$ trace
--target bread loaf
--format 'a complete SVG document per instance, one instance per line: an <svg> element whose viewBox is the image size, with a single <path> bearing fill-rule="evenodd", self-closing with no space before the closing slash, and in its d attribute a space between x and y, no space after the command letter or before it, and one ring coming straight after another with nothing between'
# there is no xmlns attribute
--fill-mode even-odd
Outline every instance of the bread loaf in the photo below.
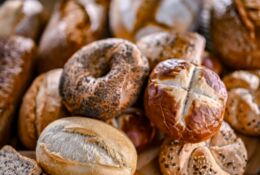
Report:
<svg viewBox="0 0 260 175"><path fill-rule="evenodd" d="M124 134L106 123L94 119L75 117L70 117L57 120L47 126L41 134L37 143L36 154L37 161L46 173L53 175L69 175L73 174L82 175L133 175L136 169L137 159L137 154L133 144L131 142Z"/></svg>

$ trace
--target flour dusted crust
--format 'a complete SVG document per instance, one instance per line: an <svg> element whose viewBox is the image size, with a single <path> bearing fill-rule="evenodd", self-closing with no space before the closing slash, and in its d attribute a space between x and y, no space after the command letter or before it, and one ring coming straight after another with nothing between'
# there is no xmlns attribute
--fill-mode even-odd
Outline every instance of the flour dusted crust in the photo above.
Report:
<svg viewBox="0 0 260 175"><path fill-rule="evenodd" d="M260 35L259 31L260 25L260 18L259 14L260 10L260 2L256 0L215 0L213 6L211 30L211 35L214 49L222 58L224 63L226 63L229 67L239 69L251 69L260 68L260 63L259 59L260 53Z"/></svg>
<svg viewBox="0 0 260 175"><path fill-rule="evenodd" d="M173 138L187 142L199 142L207 139L216 133L220 126L223 120L225 107L227 98L227 94L226 89L223 83L216 73L203 67L197 66L191 63L181 60L170 59L162 62L157 65L150 75L148 85L146 89L145 100L145 109L146 113L152 122L164 133Z"/></svg>
<svg viewBox="0 0 260 175"><path fill-rule="evenodd" d="M0 100L0 145L2 145L4 141L8 140L9 131L10 127L17 104L21 97L30 78L31 71L33 58L35 51L35 46L32 40L17 36L13 36L8 38L0 38Z"/></svg>
<svg viewBox="0 0 260 175"><path fill-rule="evenodd" d="M61 68L70 57L79 49L86 44L98 39L101 38L106 31L107 20L108 6L108 0L95 0L91 1L79 0L61 0L57 5L45 30L41 39L39 47L39 51L37 59L37 65L38 71L42 73L51 69L57 68Z"/></svg>
<svg viewBox="0 0 260 175"><path fill-rule="evenodd" d="M57 119L65 116L66 112L64 106L62 105L61 98L59 94L59 90L58 90L60 78L62 73L62 69L54 69L37 77L32 84L24 96L19 115L19 133L20 139L25 146L30 149L35 149L37 140L39 136L42 131L48 124Z"/></svg>
<svg viewBox="0 0 260 175"><path fill-rule="evenodd" d="M65 65L60 84L60 92L63 102L69 111L75 114L80 114L89 117L93 117L105 120L115 117L118 115L135 102L140 92L145 79L149 71L149 67L147 59L143 56L137 47L133 44L125 40L119 39L106 39L104 40L96 41L84 47L72 56L69 61Z"/></svg>
<svg viewBox="0 0 260 175"><path fill-rule="evenodd" d="M167 31L174 31L181 32L190 31L196 28L196 23L199 17L199 13L202 6L202 0L142 0L112 0L110 7L110 27L115 37L124 38L133 41L137 40L146 35L153 33Z"/></svg>
<svg viewBox="0 0 260 175"><path fill-rule="evenodd" d="M245 134L249 135L253 135L260 136L260 108L259 110L260 99L259 101L260 95L259 81L260 76L259 71L236 71L226 76L225 76L223 80L226 85L228 89L228 97L227 106L225 114L225 120L233 127L237 130Z"/></svg>
<svg viewBox="0 0 260 175"><path fill-rule="evenodd" d="M245 171L247 159L247 152L244 144L241 139L236 136L234 132L231 128L227 123L223 122L219 131L213 137L206 141L194 144L189 143L185 143L170 139L166 139L161 149L159 160L161 170L164 175L179 175L202 174L230 175L242 175Z"/></svg>
<svg viewBox="0 0 260 175"><path fill-rule="evenodd" d="M89 118L75 117L66 118L57 120L45 128L40 137L37 144L36 153L37 161L48 174L57 175L63 174L64 175L76 174L81 175L106 175L110 174L117 175L133 175L136 169L137 159L137 154L133 144L131 142L122 132L103 122Z"/></svg>
<svg viewBox="0 0 260 175"><path fill-rule="evenodd" d="M138 40L137 45L142 52L147 58L149 62L151 71L159 62L172 58L178 59L184 59L193 63L200 65L202 61L202 57L205 47L205 39L200 35L196 33L185 33L163 32L158 32L160 33L151 34L142 38Z"/></svg>

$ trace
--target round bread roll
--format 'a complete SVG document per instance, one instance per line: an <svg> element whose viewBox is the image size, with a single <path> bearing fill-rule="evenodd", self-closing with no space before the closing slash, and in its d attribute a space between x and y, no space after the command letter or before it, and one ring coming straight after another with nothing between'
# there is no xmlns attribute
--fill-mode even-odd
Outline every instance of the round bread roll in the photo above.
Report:
<svg viewBox="0 0 260 175"><path fill-rule="evenodd" d="M34 40L38 39L43 23L42 15L43 9L43 7L41 3L37 0L10 0L2 4L0 8L0 24L1 28L0 33L0 37L12 35L20 35L26 37L28 37Z"/></svg>
<svg viewBox="0 0 260 175"><path fill-rule="evenodd" d="M23 145L30 149L35 149L37 140L39 136L42 131L48 124L57 119L66 115L66 111L64 106L62 104L58 89L59 85L60 78L62 73L62 69L55 69L41 75L36 78L24 96L22 104L20 109L19 120L18 125L19 123L19 132L20 140L22 141Z"/></svg>
<svg viewBox="0 0 260 175"><path fill-rule="evenodd" d="M147 115L156 127L157 126L164 133L173 138L186 142L199 142L207 139L217 132L223 120L224 112L227 98L227 94L225 86L217 74L206 68L198 66L183 60L169 59L158 64L151 73L145 95L145 110Z"/></svg>
<svg viewBox="0 0 260 175"><path fill-rule="evenodd" d="M154 127L152 127L150 122L141 109L133 108L128 108L128 109L118 116L114 118L107 120L106 122L114 127L123 131L124 131L133 143L138 151L142 150L151 143L155 135L156 131Z"/></svg>
<svg viewBox="0 0 260 175"><path fill-rule="evenodd" d="M231 74L225 76L223 80L228 90L228 97L227 106L225 114L225 119L232 127L241 132L248 135L256 135L260 136L260 107L259 109L260 101L260 71L248 72L250 71L236 71Z"/></svg>
<svg viewBox="0 0 260 175"><path fill-rule="evenodd" d="M72 55L76 51L86 44L103 37L107 27L107 14L109 1L105 0L61 0L57 5L48 24L48 25L44 32L40 42L37 60L37 64L38 72L44 72L54 68L59 68L63 67L65 63Z"/></svg>
<svg viewBox="0 0 260 175"><path fill-rule="evenodd" d="M184 59L193 63L200 65L202 61L202 56L204 51L205 45L205 40L203 37L196 33L177 33L161 32L159 33L151 34L140 39L137 43L137 45L141 51L147 58L149 62L150 67L151 71L158 63L167 59L174 58L179 58Z"/></svg>
<svg viewBox="0 0 260 175"><path fill-rule="evenodd" d="M72 56L65 65L60 84L60 92L63 102L69 111L75 114L83 115L89 117L94 117L99 119L106 120L117 116L136 101L141 90L144 80L148 74L149 70L149 65L147 60L135 45L125 40L117 39L107 39L91 43L83 48Z"/></svg>
<svg viewBox="0 0 260 175"><path fill-rule="evenodd" d="M260 35L259 31L260 27L260 1L256 0L215 0L213 6L212 20L211 29L211 34L214 50L223 58L223 62L227 64L229 67L239 69L249 69L260 68L260 63L259 59L260 55Z"/></svg>
<svg viewBox="0 0 260 175"><path fill-rule="evenodd" d="M187 144L174 140L166 139L161 149L159 160L161 170L164 175L182 175L199 174L208 175L212 174L225 175L243 175L246 167L247 157L247 152L244 144L241 139L236 136L234 132L231 128L227 123L223 122L221 126L220 131L216 133L213 137L208 140L204 142L194 144L188 143Z"/></svg>
<svg viewBox="0 0 260 175"><path fill-rule="evenodd" d="M123 38L134 41L139 39L143 36L153 33L161 31L174 31L181 32L190 31L196 28L199 16L199 14L202 4L202 0L138 0L112 0L110 8L110 27L115 37Z"/></svg>
<svg viewBox="0 0 260 175"><path fill-rule="evenodd" d="M133 175L136 169L137 159L137 154L134 146L130 140L121 132L109 125L97 120L87 118L73 117L58 119L46 127L40 136L37 143L36 156L37 161L46 173L53 175L69 175L73 174L82 175Z"/></svg>

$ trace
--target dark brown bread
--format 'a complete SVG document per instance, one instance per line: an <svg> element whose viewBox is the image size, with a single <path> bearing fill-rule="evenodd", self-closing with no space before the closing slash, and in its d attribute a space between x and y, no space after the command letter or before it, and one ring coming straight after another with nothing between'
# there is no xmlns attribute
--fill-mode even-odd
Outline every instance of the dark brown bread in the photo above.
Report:
<svg viewBox="0 0 260 175"><path fill-rule="evenodd" d="M106 30L108 3L110 1L104 0L85 1L77 0L61 0L57 5L48 24L48 25L44 32L40 42L39 50L37 58L37 67L39 72L44 72L55 68L59 68L63 67L65 62L70 58L70 56L84 45L100 38L103 36Z"/></svg>
<svg viewBox="0 0 260 175"><path fill-rule="evenodd" d="M13 36L9 38L1 38L0 41L0 145L1 145L8 140L9 131L10 125L12 121L14 112L16 110L17 104L21 97L24 91L30 77L31 71L34 52L35 50L33 41L30 39L26 39L22 37L17 36Z"/></svg>
<svg viewBox="0 0 260 175"><path fill-rule="evenodd" d="M41 168L38 165L35 160L25 157L20 154L14 149L10 146L4 146L0 151L0 174L3 175L40 175L42 171L41 172Z"/></svg>
<svg viewBox="0 0 260 175"><path fill-rule="evenodd" d="M99 119L106 120L117 116L134 103L138 97L145 79L149 71L149 67L147 59L143 56L140 51L133 43L120 39L106 39L104 40L96 41L84 47L72 56L65 65L61 79L60 86L60 92L63 102L68 110L70 112L90 117L94 117Z"/></svg>
<svg viewBox="0 0 260 175"><path fill-rule="evenodd" d="M151 73L146 91L144 104L146 113L153 123L156 126L163 132L169 136L178 140L181 140L185 142L199 142L207 139L216 133L221 125L223 119L227 96L227 92L223 83L217 74L206 68L198 66L183 60L169 59L158 64Z"/></svg>

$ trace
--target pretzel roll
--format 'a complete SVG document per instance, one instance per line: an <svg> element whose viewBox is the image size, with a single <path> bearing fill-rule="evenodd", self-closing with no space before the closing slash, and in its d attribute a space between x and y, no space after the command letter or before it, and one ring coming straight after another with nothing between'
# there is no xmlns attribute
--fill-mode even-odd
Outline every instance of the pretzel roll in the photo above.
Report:
<svg viewBox="0 0 260 175"><path fill-rule="evenodd" d="M70 58L65 65L60 84L60 92L63 102L69 111L75 114L79 114L104 120L115 117L125 110L126 108L131 106L136 100L139 94L145 78L148 74L149 70L148 60L142 56L138 48L133 44L125 40L117 39L107 39L94 42L84 47Z"/></svg>
<svg viewBox="0 0 260 175"><path fill-rule="evenodd" d="M145 95L145 109L146 113L152 122L164 133L173 138L186 142L199 142L207 139L216 133L220 126L223 120L224 113L227 96L226 88L218 75L209 69L192 64L183 60L169 59L158 64L151 73Z"/></svg>
<svg viewBox="0 0 260 175"><path fill-rule="evenodd" d="M213 46L215 50L222 58L224 63L226 63L229 67L237 69L251 69L260 68L260 29L260 0L215 0L213 6L212 18L211 25L211 35Z"/></svg>
<svg viewBox="0 0 260 175"><path fill-rule="evenodd" d="M158 63L167 59L173 58L177 58L184 59L193 63L200 65L202 61L202 57L205 47L205 39L200 35L196 33L189 33L161 32L159 33L151 34L140 39L137 43L137 45L142 52L147 58L149 62L150 67L151 71Z"/></svg>
<svg viewBox="0 0 260 175"><path fill-rule="evenodd" d="M70 117L57 120L46 127L40 136L37 143L36 156L37 161L46 173L53 175L109 175L133 175L136 169L137 161L137 154L134 146L128 138L121 132L109 125L103 122L89 118L75 117Z"/></svg>
<svg viewBox="0 0 260 175"><path fill-rule="evenodd" d="M188 143L184 143L174 140L170 139L166 139L161 149L159 160L161 170L164 175L182 175L199 174L208 175L212 174L225 175L243 175L246 167L247 159L247 152L244 144L242 140L236 136L234 132L231 128L227 123L223 122L219 131L210 139L206 141L194 144Z"/></svg>
<svg viewBox="0 0 260 175"><path fill-rule="evenodd" d="M110 18L110 27L115 37L124 38L132 41L137 40L146 35L157 32L162 31L171 31L184 32L193 30L196 28L200 12L202 5L202 0L137 0L112 0L111 2L109 18Z"/></svg>
<svg viewBox="0 0 260 175"><path fill-rule="evenodd" d="M248 135L260 135L260 107L259 109L260 101L260 86L259 88L260 76L259 71L250 72L248 71L236 71L231 74L225 76L223 80L226 85L228 89L228 98L226 111L225 115L225 119L232 127L241 132Z"/></svg>

